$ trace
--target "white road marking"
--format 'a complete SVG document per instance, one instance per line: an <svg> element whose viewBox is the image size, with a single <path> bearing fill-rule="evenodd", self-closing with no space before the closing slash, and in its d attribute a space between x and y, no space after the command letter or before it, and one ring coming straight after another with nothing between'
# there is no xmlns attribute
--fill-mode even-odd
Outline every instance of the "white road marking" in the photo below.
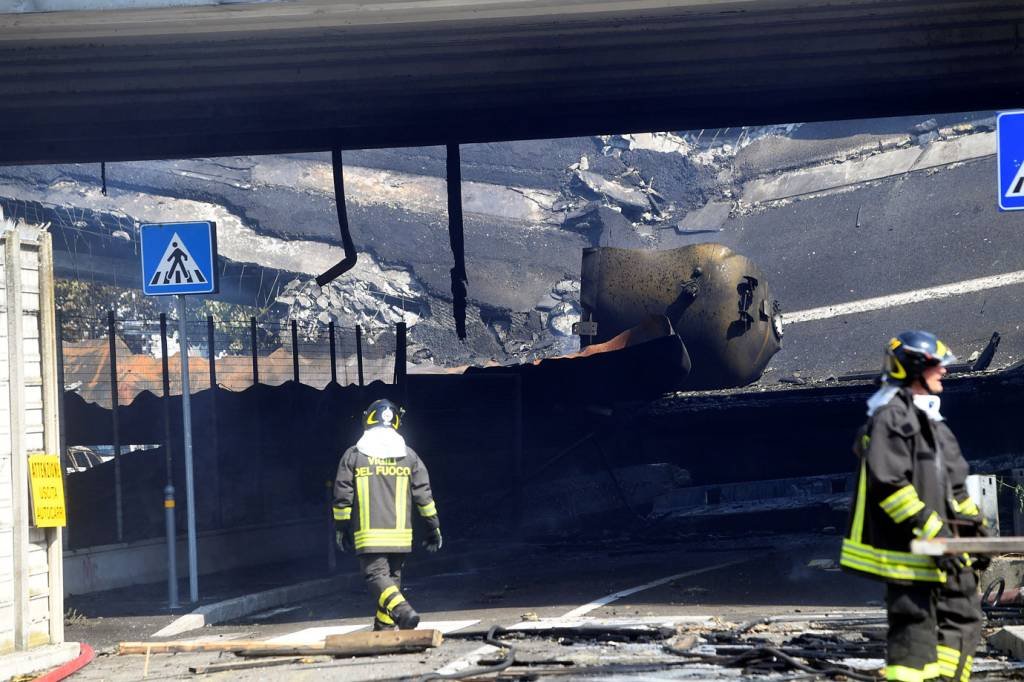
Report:
<svg viewBox="0 0 1024 682"><path fill-rule="evenodd" d="M783 321L787 325L889 308L927 301L963 295L991 289L1024 283L1024 270L973 279L895 294L871 298L788 313L783 313Z"/></svg>
<svg viewBox="0 0 1024 682"><path fill-rule="evenodd" d="M506 629L520 631L538 630L558 627L584 628L591 627L634 629L640 630L653 626L659 626L670 627L681 624L696 625L705 625L713 622L714 616L655 616L653 617L621 618L602 619L589 617L568 619L564 617L554 618L546 618L535 621L527 621L516 624Z"/></svg>
<svg viewBox="0 0 1024 682"><path fill-rule="evenodd" d="M296 645L321 643L327 636L352 633L367 628L369 624L350 624L348 625L322 626L308 628L269 639L269 643ZM446 634L460 630L479 623L479 620L443 620L439 621L422 621L416 629L421 630L436 629Z"/></svg>
<svg viewBox="0 0 1024 682"><path fill-rule="evenodd" d="M516 624L508 627L508 629L529 629L561 624L575 619L624 597L669 583L676 580L726 568L751 561L751 559L740 559L675 574L634 587L616 592L571 610L556 619L547 619L544 625L536 625L532 623ZM485 645L472 651L463 657L437 670L437 674L445 675L463 671L468 668L476 666L483 657L499 650L491 645ZM659 620L672 620L670 617Z"/></svg>
<svg viewBox="0 0 1024 682"><path fill-rule="evenodd" d="M460 620L438 621L421 621L416 630L438 630L443 634L447 634L458 631L477 624L480 622L477 618L473 620Z"/></svg>
<svg viewBox="0 0 1024 682"><path fill-rule="evenodd" d="M301 630L266 640L270 643L295 645L320 643L328 636L352 633L367 628L367 624L353 625L321 626Z"/></svg>
<svg viewBox="0 0 1024 682"><path fill-rule="evenodd" d="M576 608L561 616L562 619L570 619L579 617L619 599L643 591L680 579L712 571L726 568L749 561L749 559L741 559L676 574L634 587L616 592Z"/></svg>

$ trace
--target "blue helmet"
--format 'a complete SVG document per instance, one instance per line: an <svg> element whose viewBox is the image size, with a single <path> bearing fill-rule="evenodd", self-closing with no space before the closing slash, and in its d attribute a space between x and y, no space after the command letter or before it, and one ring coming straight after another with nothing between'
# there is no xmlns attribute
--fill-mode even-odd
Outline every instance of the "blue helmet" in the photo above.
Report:
<svg viewBox="0 0 1024 682"><path fill-rule="evenodd" d="M905 331L890 340L886 350L883 376L883 380L906 386L919 378L927 367L935 365L946 366L956 361L956 357L945 344L929 331Z"/></svg>

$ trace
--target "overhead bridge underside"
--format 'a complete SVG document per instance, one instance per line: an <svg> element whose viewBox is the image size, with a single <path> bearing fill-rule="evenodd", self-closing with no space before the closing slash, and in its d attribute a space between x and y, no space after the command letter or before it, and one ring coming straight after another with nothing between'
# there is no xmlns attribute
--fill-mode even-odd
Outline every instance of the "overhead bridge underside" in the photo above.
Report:
<svg viewBox="0 0 1024 682"><path fill-rule="evenodd" d="M536 0L485 2L438 0L360 4L304 0L297 2L119 11L0 15L0 164L106 161L473 142L1009 108L1024 102L1022 29L1024 5L1017 0L850 0L839 2L783 0Z"/></svg>

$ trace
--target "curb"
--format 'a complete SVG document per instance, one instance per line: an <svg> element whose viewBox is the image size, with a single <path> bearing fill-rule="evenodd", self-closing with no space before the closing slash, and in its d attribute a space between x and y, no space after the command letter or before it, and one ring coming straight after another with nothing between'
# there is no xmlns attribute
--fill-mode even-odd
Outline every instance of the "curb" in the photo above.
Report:
<svg viewBox="0 0 1024 682"><path fill-rule="evenodd" d="M353 583L362 584L364 579L357 573L349 573L304 582L249 594L202 606L187 614L182 615L173 622L152 635L152 637L170 637L209 625L239 618L262 611L341 590L352 588ZM430 566L434 568L459 568L473 564L473 557L495 554L494 547L480 551L450 555L422 561L419 566Z"/></svg>
<svg viewBox="0 0 1024 682"><path fill-rule="evenodd" d="M15 677L52 669L65 664L75 659L81 655L85 647L76 642L66 642L61 644L47 645L21 652L7 654L0 658L0 679L6 680Z"/></svg>
<svg viewBox="0 0 1024 682"><path fill-rule="evenodd" d="M192 630L234 619L287 604L330 593L347 587L351 581L360 577L352 574L346 574L276 588L229 599L200 607L189 613L182 616L152 635L154 637L170 637Z"/></svg>

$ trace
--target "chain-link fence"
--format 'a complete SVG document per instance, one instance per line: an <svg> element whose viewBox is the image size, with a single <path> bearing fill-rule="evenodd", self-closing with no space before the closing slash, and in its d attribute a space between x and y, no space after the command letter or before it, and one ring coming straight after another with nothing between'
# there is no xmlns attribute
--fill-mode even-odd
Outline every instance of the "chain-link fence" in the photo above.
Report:
<svg viewBox="0 0 1024 682"><path fill-rule="evenodd" d="M254 318L247 324L219 323L209 318L187 321L190 387L193 393L209 389L213 383L225 390L240 391L254 384L277 385L292 381L322 389L333 381L341 385L364 385L374 381L392 383L405 369L399 366L406 356L396 346L405 335L401 326L372 338L364 335L361 329L336 329L334 325L258 322ZM65 390L77 393L83 400L108 408L114 404L127 405L145 391L162 396L165 377L171 395L181 395L181 341L177 319L120 319L112 315L106 318L61 316L61 343Z"/></svg>

